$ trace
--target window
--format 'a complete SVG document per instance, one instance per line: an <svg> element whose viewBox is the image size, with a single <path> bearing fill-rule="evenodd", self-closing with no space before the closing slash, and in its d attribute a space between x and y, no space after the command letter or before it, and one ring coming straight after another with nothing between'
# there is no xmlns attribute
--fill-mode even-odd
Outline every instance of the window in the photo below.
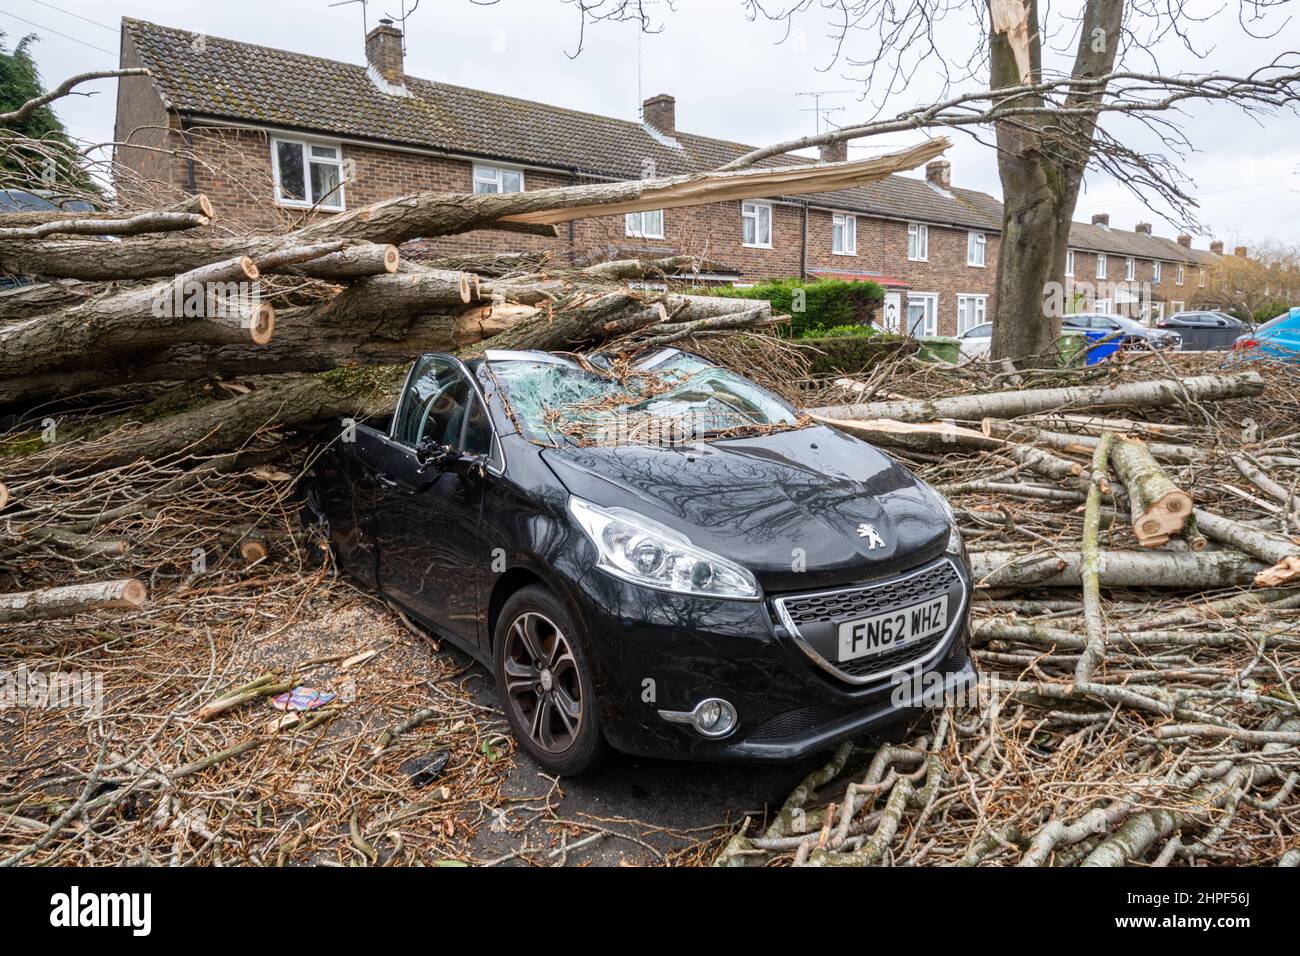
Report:
<svg viewBox="0 0 1300 956"><path fill-rule="evenodd" d="M1185 265L1181 263L1177 264L1176 279L1176 284L1180 286L1184 284L1185 274Z"/></svg>
<svg viewBox="0 0 1300 956"><path fill-rule="evenodd" d="M967 252L967 265L974 267L984 267L986 263L986 236L983 232L969 231L968 235Z"/></svg>
<svg viewBox="0 0 1300 956"><path fill-rule="evenodd" d="M1107 276L1108 256L1103 253L1097 253L1097 260L1096 277L1104 280Z"/></svg>
<svg viewBox="0 0 1300 956"><path fill-rule="evenodd" d="M933 293L917 293L909 292L907 308L908 335L914 337L936 334L938 305L938 295Z"/></svg>
<svg viewBox="0 0 1300 956"><path fill-rule="evenodd" d="M1075 252L1072 250L1067 250L1065 269L1065 276L1072 277L1075 275Z"/></svg>
<svg viewBox="0 0 1300 956"><path fill-rule="evenodd" d="M973 294L969 295L958 295L957 300L957 330L960 335L986 322L987 295L981 294Z"/></svg>
<svg viewBox="0 0 1300 956"><path fill-rule="evenodd" d="M849 255L856 255L856 216L848 214L832 214L832 252L836 254Z"/></svg>
<svg viewBox="0 0 1300 956"><path fill-rule="evenodd" d="M630 237L653 238L664 239L663 210L653 210L641 212L628 213L625 217L625 227L626 235Z"/></svg>
<svg viewBox="0 0 1300 956"><path fill-rule="evenodd" d="M741 207L742 215L742 245L768 248L772 247L772 208L770 204L761 202L743 202Z"/></svg>
<svg viewBox="0 0 1300 956"><path fill-rule="evenodd" d="M1132 257L1126 257L1125 262L1125 277L1126 281L1133 281L1135 278L1135 259Z"/></svg>
<svg viewBox="0 0 1300 956"><path fill-rule="evenodd" d="M1170 306L1172 312L1176 314L1184 311L1185 305L1185 301L1173 301Z"/></svg>
<svg viewBox="0 0 1300 956"><path fill-rule="evenodd" d="M908 259L914 261L928 261L928 228L925 224L911 223L908 226Z"/></svg>
<svg viewBox="0 0 1300 956"><path fill-rule="evenodd" d="M1199 287L1206 287L1206 271L1203 266L1199 268Z"/></svg>
<svg viewBox="0 0 1300 956"><path fill-rule="evenodd" d="M461 447L461 437L472 392L469 382L458 363L446 356L432 355L418 359L408 379L394 423L393 440L415 449L424 441Z"/></svg>
<svg viewBox="0 0 1300 956"><path fill-rule="evenodd" d="M524 191L522 170L496 166L475 164L473 168L473 193L515 193Z"/></svg>
<svg viewBox="0 0 1300 956"><path fill-rule="evenodd" d="M1162 268L1162 263L1158 260L1152 260L1152 266L1153 276L1152 280L1153 284L1158 284L1161 282Z"/></svg>
<svg viewBox="0 0 1300 956"><path fill-rule="evenodd" d="M342 210L344 205L341 148L338 144L315 143L274 138L272 142L272 166L276 203L286 206Z"/></svg>

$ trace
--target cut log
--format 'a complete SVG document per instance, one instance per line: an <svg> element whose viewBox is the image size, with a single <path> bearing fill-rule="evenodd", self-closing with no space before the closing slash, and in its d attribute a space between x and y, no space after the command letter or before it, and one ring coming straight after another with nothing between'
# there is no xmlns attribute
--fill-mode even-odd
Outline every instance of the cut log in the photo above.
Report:
<svg viewBox="0 0 1300 956"><path fill-rule="evenodd" d="M1139 543L1144 547L1156 547L1167 542L1169 538L1181 532L1192 512L1192 497L1175 484L1155 461L1145 443L1140 439L1118 436L1114 442L1110 456L1118 478L1128 494L1133 529Z"/></svg>
<svg viewBox="0 0 1300 956"><path fill-rule="evenodd" d="M1090 457L1099 442L1098 436L1056 432L1014 421L986 418L981 423L981 430L986 434L1050 447L1073 454ZM1210 457L1210 452L1193 445L1158 442L1148 442L1146 448L1156 459L1180 464L1205 461Z"/></svg>
<svg viewBox="0 0 1300 956"><path fill-rule="evenodd" d="M0 594L0 624L7 624L66 617L89 611L105 609L133 609L141 607L147 599L147 592L143 584L134 578L67 586L18 593Z"/></svg>
<svg viewBox="0 0 1300 956"><path fill-rule="evenodd" d="M1086 644L1076 666L1075 686L1087 685L1105 657L1105 625L1100 593L1100 573L1103 562L1100 534L1102 497L1108 490L1107 464L1116 435L1103 431L1093 456L1086 503L1080 560L1086 637Z"/></svg>
<svg viewBox="0 0 1300 956"><path fill-rule="evenodd" d="M1193 591L1225 587L1250 585L1263 565L1240 553L1227 551L1177 552L1123 551L1107 550L1103 557L1098 575L1099 586L1110 588L1154 588ZM1082 583L1082 554L1078 551L1057 551L1025 555L1014 551L972 551L970 558L975 580L983 587L1068 587L1078 589Z"/></svg>
<svg viewBox="0 0 1300 956"><path fill-rule="evenodd" d="M1272 566L1257 574L1255 585L1270 587L1279 586L1300 579L1300 545L1285 536L1265 532L1197 507L1194 513L1194 519L1198 527L1205 535L1236 548Z"/></svg>
<svg viewBox="0 0 1300 956"><path fill-rule="evenodd" d="M313 278L338 281L398 272L401 258L396 245L366 243L341 250L286 269L292 274Z"/></svg>
<svg viewBox="0 0 1300 956"><path fill-rule="evenodd" d="M133 217L131 213L112 211L24 210L5 212L0 236L8 236L12 230L71 223L101 223L116 224ZM206 194L197 194L169 207L134 214L134 216L158 216L191 215L210 220L214 217L214 209ZM102 232L91 230L80 233L92 235L124 235L129 233L114 232L110 229ZM162 231L166 231L168 227L164 226Z"/></svg>
<svg viewBox="0 0 1300 956"><path fill-rule="evenodd" d="M1263 378L1255 371L1106 385L1078 386L965 395L929 400L900 400L810 408L808 412L828 418L859 419L887 418L911 422L942 420L981 421L987 417L1005 419L1055 410L1130 406L1159 407L1177 404L1183 401L1211 401L1260 395L1265 386Z"/></svg>

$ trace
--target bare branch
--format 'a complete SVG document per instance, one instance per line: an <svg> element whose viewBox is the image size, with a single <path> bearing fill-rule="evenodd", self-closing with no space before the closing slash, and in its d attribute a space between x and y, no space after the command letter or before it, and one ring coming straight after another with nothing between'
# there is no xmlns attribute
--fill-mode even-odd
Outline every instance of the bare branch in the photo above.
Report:
<svg viewBox="0 0 1300 956"><path fill-rule="evenodd" d="M70 94L74 87L83 83L100 79L152 75L146 68L131 68L106 71L97 71L80 74L66 80L55 89L26 102L16 110L0 115L0 123L7 124L20 122L45 105Z"/></svg>

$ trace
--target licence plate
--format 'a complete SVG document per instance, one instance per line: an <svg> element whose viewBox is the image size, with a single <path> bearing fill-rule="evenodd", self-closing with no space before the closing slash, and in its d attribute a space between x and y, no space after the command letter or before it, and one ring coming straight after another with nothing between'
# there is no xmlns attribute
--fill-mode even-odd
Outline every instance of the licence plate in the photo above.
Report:
<svg viewBox="0 0 1300 956"><path fill-rule="evenodd" d="M948 621L947 616L948 596L946 595L906 607L839 624L838 628L839 662L887 653L928 636L946 630Z"/></svg>

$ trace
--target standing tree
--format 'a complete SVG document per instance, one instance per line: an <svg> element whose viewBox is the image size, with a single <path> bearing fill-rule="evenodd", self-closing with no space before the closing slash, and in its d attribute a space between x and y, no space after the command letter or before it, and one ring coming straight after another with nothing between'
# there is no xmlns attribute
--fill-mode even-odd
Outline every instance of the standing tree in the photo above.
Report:
<svg viewBox="0 0 1300 956"><path fill-rule="evenodd" d="M722 168L738 168L794 150L883 134L951 128L963 130L996 147L1004 203L1002 243L995 286L993 356L1028 365L1051 359L1060 321L1043 306L1053 283L1063 283L1069 230L1086 170L1112 174L1142 198L1162 200L1178 217L1190 222L1195 205L1177 165L1192 144L1175 121L1181 105L1219 99L1253 114L1294 107L1300 100L1300 52L1288 52L1239 75L1164 73L1157 58L1164 44L1181 44L1204 58L1193 34L1235 28L1254 38L1272 37L1287 26L1282 0L1246 0L1203 11L1191 0L1083 0L1047 5L1035 0L776 0L741 0L748 18L784 21L789 37L801 17L823 15L834 43L834 61L843 60L880 113L923 70L943 78L941 101L754 150ZM565 0L580 14L579 50L588 22L626 20L651 30L651 12L645 0ZM1131 118L1161 138L1162 153L1145 153L1100 122L1106 116ZM959 15L969 15L980 28L974 43L969 42ZM940 37L944 21L952 27Z"/></svg>

